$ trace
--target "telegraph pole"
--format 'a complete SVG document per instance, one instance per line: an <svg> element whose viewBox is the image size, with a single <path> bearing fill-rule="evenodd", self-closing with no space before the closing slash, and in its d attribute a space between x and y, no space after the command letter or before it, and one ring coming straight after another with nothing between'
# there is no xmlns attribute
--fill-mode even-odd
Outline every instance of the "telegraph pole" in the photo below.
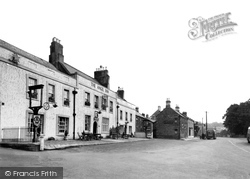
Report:
<svg viewBox="0 0 250 179"><path fill-rule="evenodd" d="M203 117L202 120L202 126L201 130L202 130L201 134L201 138L204 139L203 128L204 128L203 121Z"/></svg>
<svg viewBox="0 0 250 179"><path fill-rule="evenodd" d="M206 134L207 132L207 110L206 112Z"/></svg>

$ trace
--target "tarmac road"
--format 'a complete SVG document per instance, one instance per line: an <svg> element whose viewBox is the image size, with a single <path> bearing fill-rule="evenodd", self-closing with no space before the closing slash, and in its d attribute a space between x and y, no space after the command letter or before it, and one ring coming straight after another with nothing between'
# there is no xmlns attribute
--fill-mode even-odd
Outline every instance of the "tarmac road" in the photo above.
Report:
<svg viewBox="0 0 250 179"><path fill-rule="evenodd" d="M91 146L87 146L62 150L58 150L38 152L31 152L12 149L0 148L0 166L13 166L54 167L59 166L64 167L64 179L69 178L75 179L79 178L127 178L175 178L199 179L205 178L214 179L231 179L250 178L250 146L245 139L221 138L214 140L191 140L187 141L177 140L155 139L146 141Z"/></svg>

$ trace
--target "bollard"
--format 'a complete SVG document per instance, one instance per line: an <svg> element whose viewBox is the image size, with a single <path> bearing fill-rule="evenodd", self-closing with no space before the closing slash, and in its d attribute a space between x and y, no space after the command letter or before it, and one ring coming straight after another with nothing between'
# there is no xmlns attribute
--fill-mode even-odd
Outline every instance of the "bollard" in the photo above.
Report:
<svg viewBox="0 0 250 179"><path fill-rule="evenodd" d="M40 151L43 151L44 149L44 136L42 135L40 135Z"/></svg>

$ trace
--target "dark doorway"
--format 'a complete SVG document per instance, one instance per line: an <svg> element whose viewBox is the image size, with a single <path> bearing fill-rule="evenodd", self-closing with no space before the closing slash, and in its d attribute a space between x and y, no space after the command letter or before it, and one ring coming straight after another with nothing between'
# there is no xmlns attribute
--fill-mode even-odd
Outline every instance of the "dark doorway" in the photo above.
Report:
<svg viewBox="0 0 250 179"><path fill-rule="evenodd" d="M97 124L96 120L93 124L93 134L96 134L97 132Z"/></svg>

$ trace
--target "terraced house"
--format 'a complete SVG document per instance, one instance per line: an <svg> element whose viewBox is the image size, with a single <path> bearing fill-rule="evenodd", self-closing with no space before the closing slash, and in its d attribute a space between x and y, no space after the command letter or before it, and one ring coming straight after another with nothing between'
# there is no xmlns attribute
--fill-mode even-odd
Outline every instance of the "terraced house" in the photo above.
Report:
<svg viewBox="0 0 250 179"><path fill-rule="evenodd" d="M124 90L119 88L117 92L110 90L108 70L101 66L94 73L94 77L90 76L64 62L63 47L58 39L53 38L50 48L49 62L22 50L4 41L0 40L0 131L0 140L9 140L14 139L21 140L25 140L25 136L32 130L32 121L33 117L32 110L29 109L29 96L28 91L30 86L41 84L44 85L42 95L39 93L32 97L32 104L38 105L40 97L45 105L45 102L48 108L40 108L39 113L40 119L39 132L44 135L45 139L52 137L58 139L62 139L66 130L69 132L69 138L77 137L77 132L87 131L95 133L100 133L104 137L109 135L109 129L118 125L123 132L130 133L134 133L135 129L135 105L129 102L124 99Z"/></svg>

